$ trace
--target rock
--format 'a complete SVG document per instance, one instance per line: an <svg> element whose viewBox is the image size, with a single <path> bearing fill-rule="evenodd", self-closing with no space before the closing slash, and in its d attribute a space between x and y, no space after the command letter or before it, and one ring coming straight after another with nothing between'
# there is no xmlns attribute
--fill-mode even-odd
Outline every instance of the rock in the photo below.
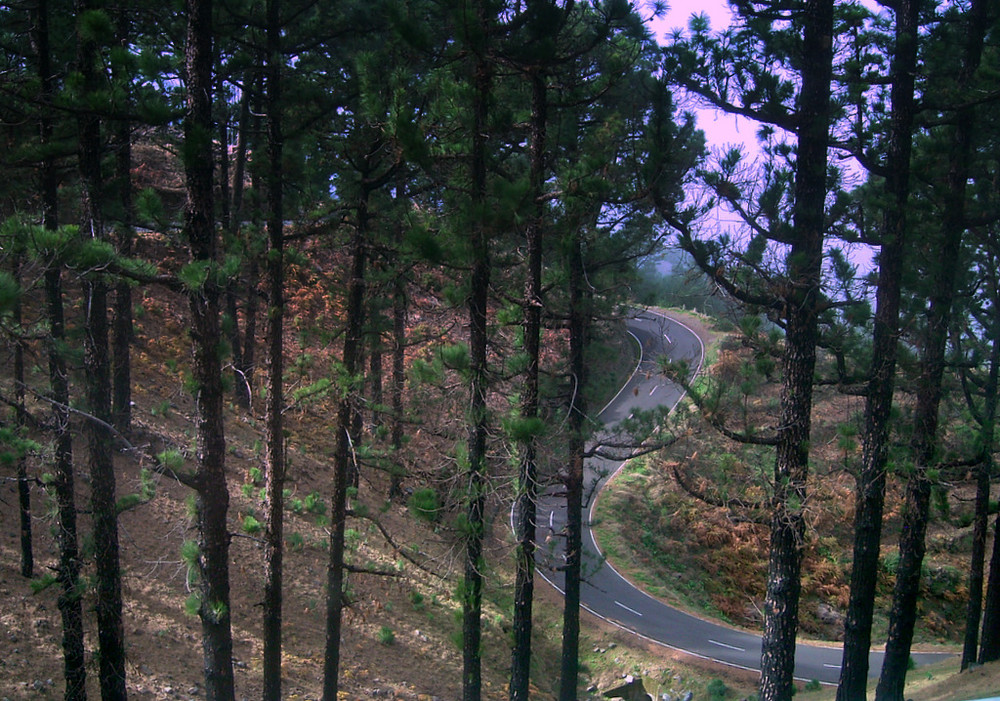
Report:
<svg viewBox="0 0 1000 701"><path fill-rule="evenodd" d="M833 607L825 603L820 603L817 608L817 615L821 622L828 625L842 625L845 619L845 616Z"/></svg>

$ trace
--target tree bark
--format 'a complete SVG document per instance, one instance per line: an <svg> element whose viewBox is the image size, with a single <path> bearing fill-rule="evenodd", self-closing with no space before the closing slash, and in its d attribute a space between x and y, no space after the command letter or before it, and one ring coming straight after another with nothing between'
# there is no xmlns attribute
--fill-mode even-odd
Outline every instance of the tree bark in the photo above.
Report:
<svg viewBox="0 0 1000 701"><path fill-rule="evenodd" d="M49 327L47 342L48 368L53 411L55 442L53 459L54 487L57 511L57 540L59 556L55 577L60 590L57 605L61 616L65 687L64 701L86 701L85 651L81 597L80 569L70 417L68 372L62 349L66 338L60 260L52 260L44 274L45 301ZM48 0L39 0L35 16L35 35L42 100L48 105L54 97L53 72L51 59ZM50 231L58 229L58 179L55 158L48 154L43 158L40 184L44 227ZM40 120L40 141L44 147L50 143L52 135L51 110L45 109Z"/></svg>
<svg viewBox="0 0 1000 701"><path fill-rule="evenodd" d="M983 613L982 632L978 662L982 664L1000 660L1000 515L995 521L993 542L988 581Z"/></svg>
<svg viewBox="0 0 1000 701"><path fill-rule="evenodd" d="M109 338L107 286L100 274L85 276L83 285L86 302L86 326L84 340L87 408L92 418L83 424L88 446L97 592L96 609L99 650L99 681L103 699L126 699L125 643L122 616L122 597L113 448L113 437L108 429L112 421L111 372L108 342ZM79 168L81 183L81 235L94 241L103 241L105 237L103 215L104 184L101 172L102 142L100 117L90 110L81 110L77 119L79 134ZM105 78L96 70L101 57L95 39L77 35L77 61L86 91L91 94L99 93ZM97 9L91 1L81 0L76 7L78 17Z"/></svg>
<svg viewBox="0 0 1000 701"><path fill-rule="evenodd" d="M989 370L983 389L983 411L979 418L980 447L982 459L976 470L976 496L968 583L969 593L961 667L963 671L977 660L979 648L979 627L982 613L986 546L988 534L988 517L990 493L990 481L994 466L993 453L995 446L995 435L998 388L1000 384L1000 345L994 335L991 345ZM991 320L995 332L1000 329L1000 283L996 269L997 257L991 253L987 261L986 275L992 299Z"/></svg>
<svg viewBox="0 0 1000 701"><path fill-rule="evenodd" d="M866 397L862 463L856 486L853 558L840 681L837 692L837 701L853 701L865 698L868 679L869 655L882 527L889 428L896 364L903 256L907 237L906 207L910 192L909 180L914 110L914 79L916 68L919 3L914 0L901 0L896 6L896 41L892 67L892 117L887 169L886 188L891 199L885 215L879 259L879 272L871 370Z"/></svg>
<svg viewBox="0 0 1000 701"><path fill-rule="evenodd" d="M112 424L121 434L128 434L131 426L131 406L132 402L130 348L134 336L131 285L123 280L115 285L114 292L111 352L112 380ZM133 229L134 219L133 191L131 176L132 138L131 132L132 124L127 115L132 106L130 80L126 70L116 63L114 81L127 95L123 113L116 121L115 168L122 218L115 230L115 243L117 253L124 258L132 255L134 233ZM127 8L119 8L117 20L117 40L120 47L127 48L130 40L131 31Z"/></svg>
<svg viewBox="0 0 1000 701"><path fill-rule="evenodd" d="M323 690L323 701L336 701L339 688L340 650L342 624L344 575L344 539L346 524L347 493L352 483L352 424L355 413L355 376L359 372L364 326L365 279L367 262L367 194L362 199L351 244L351 274L348 291L346 326L342 360L348 388L344 390L338 405L334 462L334 483L331 512L330 551L327 570L327 611Z"/></svg>
<svg viewBox="0 0 1000 701"><path fill-rule="evenodd" d="M16 471L20 533L20 572L23 577L30 578L34 576L34 562L32 532L31 494L27 468L27 457L21 453L16 460ZM24 348L23 343L19 337L15 339L13 365L16 424L19 432L25 429L25 397ZM21 273L24 251L19 249L15 254L14 273L19 288L22 282ZM23 321L22 305L19 298L13 310L14 329L21 329Z"/></svg>
<svg viewBox="0 0 1000 701"><path fill-rule="evenodd" d="M482 688L481 669L482 553L484 528L487 415L486 397L487 389L488 297L490 278L489 240L485 218L488 101L492 87L492 75L482 48L478 47L474 68L472 100L471 206L474 210L469 242L472 255L470 287L466 304L469 322L469 342L470 364L468 460L466 492L467 532L465 536L465 556L462 605L463 661L462 701L480 701ZM476 3L480 30L485 31L487 20L483 3Z"/></svg>
<svg viewBox="0 0 1000 701"><path fill-rule="evenodd" d="M267 701L281 701L283 539L283 494L285 474L283 358L284 282L283 187L282 155L283 151L281 70L282 66L280 0L267 0L267 57L268 173L268 212L267 227L269 246L267 265L269 296L267 339L269 362L266 422L267 442L265 563L263 621L263 698Z"/></svg>
<svg viewBox="0 0 1000 701"><path fill-rule="evenodd" d="M390 466L390 475L389 500L403 496L402 484L404 472L401 456L404 432L404 409L403 392L406 380L405 371L406 328L407 322L407 300L406 277L398 273L393 280L393 319L392 376L390 390L390 397L392 412L390 441L393 451L393 460ZM396 228L396 244L402 243L403 234L401 226Z"/></svg>
<svg viewBox="0 0 1000 701"><path fill-rule="evenodd" d="M580 599L582 559L582 518L585 444L587 406L584 389L587 381L585 355L588 339L590 318L589 297L585 288L585 265L583 257L583 241L578 233L569 250L569 349L570 375L573 385L567 425L569 432L567 451L568 466L564 484L566 489L566 509L564 606L559 695L560 701L576 701L579 672Z"/></svg>
<svg viewBox="0 0 1000 701"><path fill-rule="evenodd" d="M542 232L544 209L542 202L547 119L547 95L545 77L536 70L530 74L532 93L530 165L530 196L533 203L533 212L525 233L527 249L527 275L523 313L524 347L527 363L522 388L520 415L525 422L537 421L539 402L539 367L542 300ZM515 537L517 541L511 676L509 695L510 701L526 701L529 696L536 532L536 505L538 492L535 436L529 431L520 445L520 468L515 505Z"/></svg>
<svg viewBox="0 0 1000 701"><path fill-rule="evenodd" d="M184 123L186 188L187 192L184 228L194 262L206 265L209 271L200 288L191 290L188 295L192 318L193 375L197 385L197 471L196 480L199 543L200 607L206 698L212 701L231 701L234 697L229 570L228 558L230 539L227 524L229 499L225 470L225 443L221 365L218 351L221 338L219 314L219 288L214 275L217 253L214 213L211 103L213 62L212 39L212 0L186 0L187 40L185 51L186 85L186 111Z"/></svg>
<svg viewBox="0 0 1000 701"><path fill-rule="evenodd" d="M832 66L833 0L809 0L805 5L801 88L798 101L798 142L793 207L794 240L786 260L787 288L784 301L786 328L783 383L781 399L781 431L777 445L774 480L774 512L771 519L770 553L767 576L764 633L762 643L760 701L785 701L791 697L799 604L801 557L805 525L803 518L807 484L811 410L817 336L817 303L820 296L825 218L826 179Z"/></svg>
<svg viewBox="0 0 1000 701"><path fill-rule="evenodd" d="M941 397L946 345L965 223L965 195L968 178L973 124L972 107L961 107L955 115L938 257L935 261L924 342L921 354L913 438L911 449L914 456L914 470L908 481L902 534L899 547L900 559L894 589L886 651L876 695L877 701L902 701L915 620L931 486L927 471L933 464L938 444L938 414ZM960 87L967 87L978 68L981 55L985 23L977 12L984 12L983 0L976 0L972 6L963 64L958 80Z"/></svg>

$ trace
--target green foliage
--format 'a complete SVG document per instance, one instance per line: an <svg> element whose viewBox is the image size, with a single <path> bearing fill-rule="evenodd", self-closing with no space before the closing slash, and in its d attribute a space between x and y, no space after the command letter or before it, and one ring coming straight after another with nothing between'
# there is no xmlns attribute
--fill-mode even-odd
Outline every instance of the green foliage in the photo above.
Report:
<svg viewBox="0 0 1000 701"><path fill-rule="evenodd" d="M383 626L377 631L376 638L380 644L388 646L393 644L395 641L395 634L392 628L387 626Z"/></svg>
<svg viewBox="0 0 1000 701"><path fill-rule="evenodd" d="M198 616L201 608L201 597L200 592L194 591L185 599L184 606L185 613L191 616Z"/></svg>
<svg viewBox="0 0 1000 701"><path fill-rule="evenodd" d="M203 260L196 260L188 263L181 268L177 275L182 284L191 292L196 292L201 290L207 280L212 262Z"/></svg>
<svg viewBox="0 0 1000 701"><path fill-rule="evenodd" d="M173 471L177 471L184 467L185 459L183 455L178 449L168 449L157 454L157 459L161 467Z"/></svg>
<svg viewBox="0 0 1000 701"><path fill-rule="evenodd" d="M77 15L77 22L78 30L82 39L105 45L111 44L115 37L114 25L107 13L102 10L87 10Z"/></svg>
<svg viewBox="0 0 1000 701"><path fill-rule="evenodd" d="M5 271L0 271L0 314L4 315L13 311L19 301L21 294L21 289L14 277Z"/></svg>
<svg viewBox="0 0 1000 701"><path fill-rule="evenodd" d="M303 501L303 506L306 511L312 514L321 515L325 514L327 508L319 493L313 490Z"/></svg>
<svg viewBox="0 0 1000 701"><path fill-rule="evenodd" d="M165 217L165 212L162 200L153 188L145 188L136 194L135 199L135 207L138 218L142 221L155 224L163 222Z"/></svg>
<svg viewBox="0 0 1000 701"><path fill-rule="evenodd" d="M461 343L440 347L439 354L445 367L454 370L466 372L470 367L470 363L469 348L467 344Z"/></svg>
<svg viewBox="0 0 1000 701"><path fill-rule="evenodd" d="M84 239L74 249L74 257L73 264L83 270L103 269L116 260L117 255L112 242L102 239Z"/></svg>
<svg viewBox="0 0 1000 701"><path fill-rule="evenodd" d="M543 420L538 417L532 417L528 418L517 416L508 416L503 418L502 422L503 430L510 440L517 442L525 442L542 434L545 427Z"/></svg>
<svg viewBox="0 0 1000 701"><path fill-rule="evenodd" d="M721 679L715 678L710 681L706 686L706 690L708 697L711 701L720 701L726 698L729 692L729 688L727 686Z"/></svg>
<svg viewBox="0 0 1000 701"><path fill-rule="evenodd" d="M437 522L440 517L441 506L438 494L433 488L427 487L415 489L410 496L407 503L409 510L419 518L431 523Z"/></svg>
<svg viewBox="0 0 1000 701"><path fill-rule="evenodd" d="M324 377L306 386L295 389L292 394L293 400L297 403L301 403L307 400L318 401L328 396L333 386L333 381L329 378Z"/></svg>
<svg viewBox="0 0 1000 701"><path fill-rule="evenodd" d="M199 573L200 546L195 540L186 540L181 547L181 558L187 569L186 578L189 587L198 581Z"/></svg>
<svg viewBox="0 0 1000 701"><path fill-rule="evenodd" d="M242 526L244 532L250 535L259 535L263 530L263 525L253 516L248 514L243 517Z"/></svg>
<svg viewBox="0 0 1000 701"><path fill-rule="evenodd" d="M47 589L58 581L55 575L51 573L46 573L30 581L30 587L33 594L37 594Z"/></svg>
<svg viewBox="0 0 1000 701"><path fill-rule="evenodd" d="M813 679L804 685L804 690L808 692L817 691L821 690L822 686L818 679Z"/></svg>
<svg viewBox="0 0 1000 701"><path fill-rule="evenodd" d="M286 539L289 550L296 552L300 551L304 548L305 542L303 535L298 532L291 532Z"/></svg>
<svg viewBox="0 0 1000 701"><path fill-rule="evenodd" d="M946 520L950 517L951 511L948 489L940 485L934 485L931 491L932 503L936 512L940 518Z"/></svg>

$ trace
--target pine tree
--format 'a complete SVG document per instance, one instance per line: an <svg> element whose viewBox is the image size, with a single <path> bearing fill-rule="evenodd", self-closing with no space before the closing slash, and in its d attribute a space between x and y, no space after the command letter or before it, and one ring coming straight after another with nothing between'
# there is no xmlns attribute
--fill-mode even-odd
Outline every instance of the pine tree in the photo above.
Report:
<svg viewBox="0 0 1000 701"><path fill-rule="evenodd" d="M761 667L760 698L765 701L787 699L791 695L800 588L801 548L805 532L804 511L807 488L812 389L818 337L818 317L823 307L822 266L826 224L827 174L834 33L834 4L828 0L808 0L787 11L775 4L737 4L744 25L738 30L709 39L704 22L695 23L696 35L668 52L666 65L672 77L719 107L783 128L795 136L794 178L788 202L789 224L782 224L772 205L781 201L779 189L768 190L758 203L761 216L751 221L755 244L743 254L751 265L770 241L779 246L785 267L772 279L756 281L757 287L743 287L738 269L728 274L719 244L694 238L689 223L673 218L681 230L679 242L704 270L736 298L770 314L784 331L780 432L773 436L744 436L751 442L775 446L769 559ZM738 188L724 172L709 179L722 197L737 202L737 211L746 211ZM772 65L795 66L799 89L770 70ZM718 61L731 56L734 62L718 73ZM740 55L729 54L727 46L737 44L744 49ZM785 104L792 94L795 100L794 111Z"/></svg>

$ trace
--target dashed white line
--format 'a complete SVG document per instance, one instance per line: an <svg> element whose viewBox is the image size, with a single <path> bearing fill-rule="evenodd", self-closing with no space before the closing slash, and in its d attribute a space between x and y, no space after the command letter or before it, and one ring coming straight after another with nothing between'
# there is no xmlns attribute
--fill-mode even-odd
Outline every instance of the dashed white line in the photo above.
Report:
<svg viewBox="0 0 1000 701"><path fill-rule="evenodd" d="M642 617L643 614L627 606L616 600L613 602L620 607L626 610L635 615Z"/></svg>
<svg viewBox="0 0 1000 701"><path fill-rule="evenodd" d="M826 668L835 669L840 669L841 665L825 663L822 665Z"/></svg>
<svg viewBox="0 0 1000 701"><path fill-rule="evenodd" d="M650 391L648 396L652 396L659 387L659 385L654 385Z"/></svg>
<svg viewBox="0 0 1000 701"><path fill-rule="evenodd" d="M737 651L746 652L745 648L743 648L728 644L709 639L708 642L717 646Z"/></svg>

